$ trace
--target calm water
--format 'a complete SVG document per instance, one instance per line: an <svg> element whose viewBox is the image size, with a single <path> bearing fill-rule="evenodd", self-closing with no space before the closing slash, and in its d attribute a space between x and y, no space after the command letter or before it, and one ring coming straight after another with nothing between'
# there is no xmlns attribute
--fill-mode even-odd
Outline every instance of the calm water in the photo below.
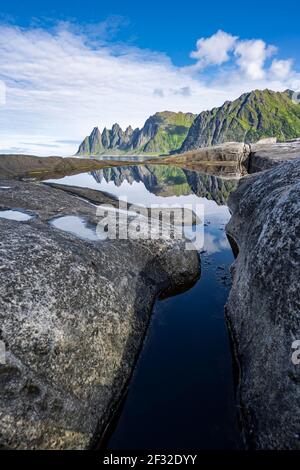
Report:
<svg viewBox="0 0 300 470"><path fill-rule="evenodd" d="M145 162L148 160L152 160L159 157L154 156L134 155L112 156L114 155L100 155L102 156L98 156L88 157L98 160L111 160L123 162L125 161L134 162Z"/></svg>
<svg viewBox="0 0 300 470"><path fill-rule="evenodd" d="M99 241L99 237L95 229L88 227L85 221L81 217L75 216L64 216L55 218L51 221L51 225L61 230L74 234L80 238L93 241Z"/></svg>
<svg viewBox="0 0 300 470"><path fill-rule="evenodd" d="M169 167L154 166L136 167L132 166L102 170L89 174L66 177L57 182L103 190L134 203L164 203L180 205L201 202L204 206L205 223L204 232L204 246L201 250L201 277L193 288L182 294L156 303L144 345L119 416L109 431L108 449L180 450L197 449L232 449L241 447L237 424L232 365L229 340L224 317L224 307L230 287L229 267L234 259L223 228L230 217L226 202L228 195L236 186L236 182Z"/></svg>
<svg viewBox="0 0 300 470"><path fill-rule="evenodd" d="M21 211L14 209L16 210L1 210L0 213L0 218L4 218L5 219L18 221L22 222L30 220L33 216Z"/></svg>

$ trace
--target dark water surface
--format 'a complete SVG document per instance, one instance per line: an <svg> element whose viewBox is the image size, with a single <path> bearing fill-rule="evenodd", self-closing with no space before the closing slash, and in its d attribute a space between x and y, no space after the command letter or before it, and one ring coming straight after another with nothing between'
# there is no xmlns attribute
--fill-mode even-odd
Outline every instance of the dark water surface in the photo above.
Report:
<svg viewBox="0 0 300 470"><path fill-rule="evenodd" d="M240 447L239 433L237 428L231 356L227 330L224 319L224 306L229 292L229 282L221 279L228 275L228 267L234 259L223 232L217 226L206 227L206 235L213 237L223 249L202 256L202 271L201 278L195 286L187 292L172 298L157 302L142 352L137 364L133 378L117 425L111 436L108 446L111 449L171 449L175 450L202 449L231 449ZM217 269L224 266L225 270Z"/></svg>
<svg viewBox="0 0 300 470"><path fill-rule="evenodd" d="M233 255L226 237L224 227L230 217L226 202L228 195L236 185L236 180L226 180L176 168L149 165L144 167L125 167L107 169L88 174L67 177L57 181L66 184L85 186L106 191L136 203L174 203L179 204L201 202L204 206L205 221L204 234L204 246L201 250L201 277L193 288L177 296L156 302L153 314L142 351L137 363L129 388L118 418L110 430L108 449L176 450L229 449L241 448L241 444L237 421L231 351L224 315L224 308L230 287L229 267L233 260Z"/></svg>

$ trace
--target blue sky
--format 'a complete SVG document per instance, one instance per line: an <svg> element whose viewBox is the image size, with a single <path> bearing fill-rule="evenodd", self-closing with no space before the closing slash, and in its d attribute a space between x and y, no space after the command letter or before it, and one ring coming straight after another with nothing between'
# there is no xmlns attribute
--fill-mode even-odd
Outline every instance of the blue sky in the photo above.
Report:
<svg viewBox="0 0 300 470"><path fill-rule="evenodd" d="M268 87L277 90L300 87L299 22L299 4L287 0L283 7L272 2L202 2L198 1L178 2L152 0L151 2L119 1L32 1L22 2L11 0L0 4L0 115L0 151L46 154L67 154L75 152L78 143L95 125L110 126L117 121L122 125L141 126L149 115L164 109L198 112L222 104L225 100L237 98L240 94L251 89Z"/></svg>
<svg viewBox="0 0 300 470"><path fill-rule="evenodd" d="M130 41L140 47L167 53L177 65L183 65L189 62L188 55L192 46L199 37L212 35L216 30L220 29L245 38L259 37L270 43L276 43L280 47L282 54L288 56L292 55L299 63L300 59L299 34L299 21L300 7L298 1L285 1L283 5L271 1L251 0L251 2L231 1L208 1L190 0L185 2L173 0L151 0L151 2L132 1L66 0L38 0L22 2L16 0L2 1L0 9L3 16L22 26L28 27L36 22L40 22L46 24L54 20L67 20L82 23L92 23L103 21L110 16L124 17L124 23L117 37L122 40Z"/></svg>

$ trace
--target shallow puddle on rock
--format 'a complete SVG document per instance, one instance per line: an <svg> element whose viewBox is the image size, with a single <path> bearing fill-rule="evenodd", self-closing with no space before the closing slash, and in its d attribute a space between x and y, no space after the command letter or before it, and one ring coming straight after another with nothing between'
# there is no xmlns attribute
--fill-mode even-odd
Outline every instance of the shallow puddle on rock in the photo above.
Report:
<svg viewBox="0 0 300 470"><path fill-rule="evenodd" d="M63 216L52 220L50 223L52 225L56 228L61 230L72 234L78 237L86 240L95 241L99 241L104 239L104 237L101 238L101 235L98 235L95 228L91 228L87 226L87 222L82 218L78 216Z"/></svg>
<svg viewBox="0 0 300 470"><path fill-rule="evenodd" d="M30 220L33 216L21 211L17 210L1 210L0 213L0 218L6 219L10 220L21 221L21 222Z"/></svg>

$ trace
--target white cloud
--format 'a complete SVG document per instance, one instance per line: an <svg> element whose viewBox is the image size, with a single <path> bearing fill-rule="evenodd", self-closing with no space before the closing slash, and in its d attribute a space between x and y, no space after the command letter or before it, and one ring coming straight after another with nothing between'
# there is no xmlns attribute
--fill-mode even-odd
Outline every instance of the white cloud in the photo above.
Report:
<svg viewBox="0 0 300 470"><path fill-rule="evenodd" d="M274 59L272 62L270 69L271 74L277 78L282 79L284 79L288 77L292 72L292 68L293 62L291 59L285 60L278 60Z"/></svg>
<svg viewBox="0 0 300 470"><path fill-rule="evenodd" d="M134 127L143 125L146 118L157 111L168 110L197 112L222 105L225 100L235 99L241 94L254 88L269 88L281 90L299 82L299 76L290 67L288 75L286 61L274 61L267 77L262 71L267 57L274 51L262 41L242 41L231 35L220 31L211 38L201 40L196 59L202 63L218 65L212 75L206 76L206 70L197 71L191 67L175 67L166 55L118 44L112 44L97 37L97 30L88 35L78 28L74 29L67 24L60 24L58 28L50 30L38 28L26 30L10 26L0 26L0 79L6 84L6 104L0 104L0 149L21 148L27 153L43 155L51 154L66 155L75 153L77 147L76 142L89 134L94 126L108 127L117 121L123 128L129 124ZM227 61L227 56L238 60L238 70L235 65L224 72L221 65Z"/></svg>
<svg viewBox="0 0 300 470"><path fill-rule="evenodd" d="M192 52L191 52L190 56L198 61L197 65L199 68L204 67L208 65L220 65L229 60L229 55L228 53L232 50L237 39L237 37L227 33L221 30L210 37L206 38L202 38L198 40L196 44L197 50Z"/></svg>
<svg viewBox="0 0 300 470"><path fill-rule="evenodd" d="M276 53L277 49L273 46L268 46L264 41L260 40L252 40L240 41L236 44L234 53L238 57L237 62L241 69L245 74L248 78L255 80L263 79L265 75L264 65L266 60L274 54Z"/></svg>
<svg viewBox="0 0 300 470"><path fill-rule="evenodd" d="M190 56L198 61L191 69L196 70L202 70L207 67L213 65L222 65L226 63L237 66L243 76L251 80L263 80L266 76L267 70L265 66L267 60L278 51L275 46L266 44L262 39L241 40L238 36L234 36L219 29L217 33L207 38L201 38L196 42L197 50L192 52ZM274 78L283 79L287 77L291 70L292 60L278 60L274 59L270 71Z"/></svg>
<svg viewBox="0 0 300 470"><path fill-rule="evenodd" d="M168 57L149 51L125 46L115 46L101 43L90 47L87 37L80 33L74 33L61 27L53 32L40 29L26 30L10 27L0 27L0 78L6 82L7 101L5 106L0 107L0 147L5 148L16 147L21 136L28 136L28 152L42 154L53 153L53 147L42 149L40 145L31 146L31 142L52 144L57 140L72 140L86 136L95 125L110 126L117 121L123 126L141 126L147 117L159 110L169 109L198 112L200 105L208 109L213 102L206 92L206 86L191 76L173 66ZM221 90L216 89L214 98L217 104L222 104L227 95ZM57 153L73 153L77 150L75 146L64 144ZM152 90L163 90L159 97ZM190 97L186 90L193 90L193 97ZM173 90L184 90L175 94Z"/></svg>

